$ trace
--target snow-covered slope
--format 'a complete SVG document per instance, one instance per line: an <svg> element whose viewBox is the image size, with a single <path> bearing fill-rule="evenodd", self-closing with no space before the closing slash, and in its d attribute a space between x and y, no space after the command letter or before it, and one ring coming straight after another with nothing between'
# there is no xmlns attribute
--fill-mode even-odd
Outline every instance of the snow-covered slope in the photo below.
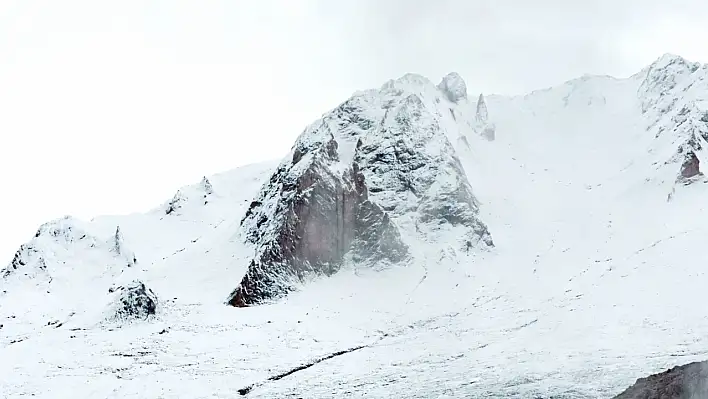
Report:
<svg viewBox="0 0 708 399"><path fill-rule="evenodd" d="M514 397L606 398L617 394L642 376L708 356L708 317L700 305L705 284L706 190L702 175L693 173L706 157L706 67L668 54L630 78L587 76L519 97L480 96L454 73L437 85L418 75L406 75L375 89L357 93L306 128L283 161L236 169L182 189L168 202L145 214L99 217L86 223L68 217L47 224L17 253L0 280L0 397L195 398L230 397L349 397L353 398ZM287 295L257 307L233 308L223 303L256 263L269 276L286 277ZM386 245L396 241L402 256L393 261L370 255L392 253ZM277 253L287 268L273 267L273 249L295 249Z"/></svg>

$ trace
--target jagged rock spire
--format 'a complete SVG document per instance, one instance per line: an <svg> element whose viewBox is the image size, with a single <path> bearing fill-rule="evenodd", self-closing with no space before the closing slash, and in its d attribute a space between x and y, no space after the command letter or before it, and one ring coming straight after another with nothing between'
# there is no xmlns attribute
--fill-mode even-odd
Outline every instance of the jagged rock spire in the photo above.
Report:
<svg viewBox="0 0 708 399"><path fill-rule="evenodd" d="M136 259L135 254L126 247L123 236L120 226L116 226L116 230L113 237L112 243L112 250L118 255L124 257L127 261L129 267L134 266L137 262L137 257Z"/></svg>
<svg viewBox="0 0 708 399"><path fill-rule="evenodd" d="M214 194L213 193L213 187L211 183L206 176L204 176L200 184L206 195Z"/></svg>
<svg viewBox="0 0 708 399"><path fill-rule="evenodd" d="M480 93L477 104L476 111L476 119L478 123L484 124L488 124L488 111L484 97L482 93Z"/></svg>
<svg viewBox="0 0 708 399"><path fill-rule="evenodd" d="M496 129L494 124L489 122L489 118L488 109L484 97L482 93L480 93L477 103L476 108L476 112L474 126L475 124L475 130L483 137L492 142L495 138L496 133Z"/></svg>
<svg viewBox="0 0 708 399"><path fill-rule="evenodd" d="M206 176L204 176L200 184L200 186L203 191L203 195L204 205L208 204L208 200L209 196L213 194L213 187L211 183Z"/></svg>
<svg viewBox="0 0 708 399"><path fill-rule="evenodd" d="M180 209L181 209L186 198L184 196L181 190L178 190L174 196L168 204L166 209L165 214L168 215L175 213Z"/></svg>
<svg viewBox="0 0 708 399"><path fill-rule="evenodd" d="M116 253L118 254L122 254L122 250L124 245L123 242L123 236L119 226L116 226L116 230L114 236L113 248Z"/></svg>

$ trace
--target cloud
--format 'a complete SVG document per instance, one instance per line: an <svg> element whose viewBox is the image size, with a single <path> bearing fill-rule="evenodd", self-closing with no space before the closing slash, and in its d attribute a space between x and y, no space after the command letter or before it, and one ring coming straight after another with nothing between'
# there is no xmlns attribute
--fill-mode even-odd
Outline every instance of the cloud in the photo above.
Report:
<svg viewBox="0 0 708 399"><path fill-rule="evenodd" d="M436 80L455 70L466 79L470 92L522 93L591 72L629 76L664 52L677 52L691 59L708 61L708 49L701 43L708 35L703 23L708 16L702 1L663 2L630 0L550 1L365 0L346 2L325 1L129 0L108 3L89 0L8 0L0 2L0 110L0 184L8 188L0 214L0 261L46 220L69 212L78 216L142 210L169 198L178 186L199 180L201 176L259 160L280 157L307 124L357 90L373 87L407 72L417 72Z"/></svg>
<svg viewBox="0 0 708 399"><path fill-rule="evenodd" d="M328 3L320 6L324 16L337 20L344 43L355 43L363 60L376 60L376 69L391 77L414 69L435 78L454 68L467 79L471 87L481 91L519 94L550 85L587 73L610 74L626 76L636 72L664 52L678 52L694 58L708 61L708 51L696 39L708 33L702 22L708 12L701 1L685 1L673 2L626 0L598 0L583 2L551 0L528 2L512 0L478 1L451 1L395 0L383 2L364 0L348 4L344 10L337 4Z"/></svg>

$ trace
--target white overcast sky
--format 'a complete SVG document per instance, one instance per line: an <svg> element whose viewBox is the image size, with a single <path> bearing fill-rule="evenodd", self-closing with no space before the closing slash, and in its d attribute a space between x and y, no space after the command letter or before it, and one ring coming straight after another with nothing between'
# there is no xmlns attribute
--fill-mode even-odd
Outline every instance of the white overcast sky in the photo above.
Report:
<svg viewBox="0 0 708 399"><path fill-rule="evenodd" d="M667 51L697 61L708 62L708 4L703 0L535 0L371 0L341 1L253 0L0 0L0 267L10 261L13 251L44 222L68 213L86 219L98 214L144 211L169 198L179 186L198 181L203 176L248 163L282 157L304 126L357 90L373 87L407 72L418 72L436 81L450 70L462 73L471 92L519 94L589 73L629 76Z"/></svg>

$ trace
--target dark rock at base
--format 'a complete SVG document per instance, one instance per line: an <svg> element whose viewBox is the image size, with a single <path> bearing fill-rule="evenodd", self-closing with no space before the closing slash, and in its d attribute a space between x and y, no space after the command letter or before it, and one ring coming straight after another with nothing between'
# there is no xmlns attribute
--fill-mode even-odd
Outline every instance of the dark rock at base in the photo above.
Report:
<svg viewBox="0 0 708 399"><path fill-rule="evenodd" d="M682 366L678 366L661 373L638 379L636 383L620 394L615 397L615 399L699 399L708 398L708 362L695 362Z"/></svg>

